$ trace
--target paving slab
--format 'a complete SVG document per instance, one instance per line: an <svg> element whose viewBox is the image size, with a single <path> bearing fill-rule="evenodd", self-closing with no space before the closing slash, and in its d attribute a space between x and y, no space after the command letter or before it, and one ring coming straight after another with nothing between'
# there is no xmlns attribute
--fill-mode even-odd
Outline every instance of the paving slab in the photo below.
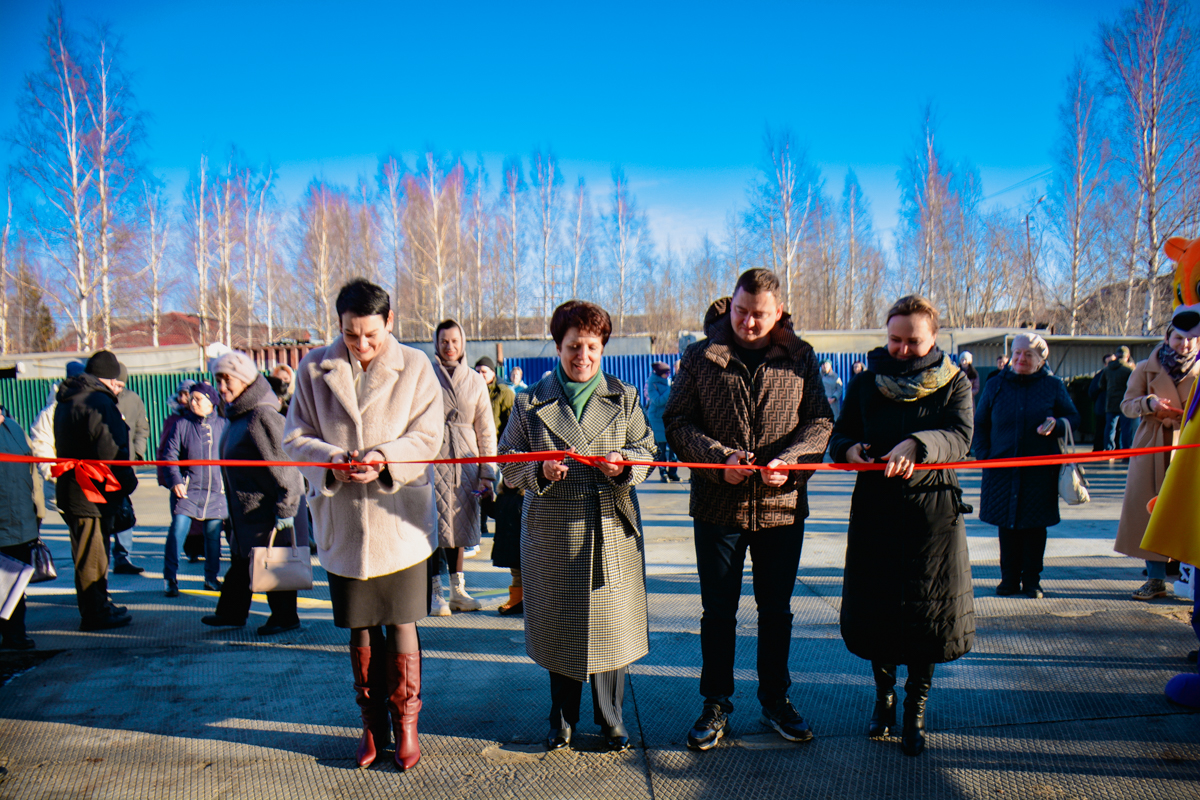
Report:
<svg viewBox="0 0 1200 800"><path fill-rule="evenodd" d="M1089 468L1095 500L1084 507L1066 509L1048 544L1044 601L997 597L995 529L968 518L979 630L973 652L936 672L928 714L929 750L918 760L902 756L897 738L871 741L862 733L874 699L868 664L845 651L837 624L852 475L820 474L811 481L812 512L793 602L792 699L818 733L814 743L788 744L759 723L754 670L757 624L748 566L738 617L733 732L715 751L693 754L683 744L698 711L700 597L687 507L689 484L647 483L641 492L646 525L650 654L630 667L624 715L635 747L625 754L605 754L585 696L581 726L571 750L543 753L548 679L525 654L523 621L493 613L508 593L509 573L489 565L490 536L478 557L467 561L468 585L486 610L423 621L422 762L404 774L387 762L359 771L352 760L359 731L343 631L332 627L327 578L318 565L314 590L301 596L302 630L264 640L253 629L269 612L260 596L245 629L211 629L198 622L215 605L215 593L203 591L203 564L182 564L180 599L162 597L161 556L167 524L165 491L145 481L136 495L135 559L148 568L144 576L111 576L111 590L134 615L133 625L113 632L79 633L65 525L50 519L44 530L63 577L31 590L29 621L40 659L3 658L0 692L0 760L11 773L0 785L0 798L391 798L796 798L1200 798L1200 715L1169 704L1161 690L1172 674L1191 669L1182 656L1196 645L1183 600L1136 603L1128 595L1141 581L1139 562L1111 553L1126 471L1120 463ZM962 473L967 501L977 505L978 473Z"/></svg>

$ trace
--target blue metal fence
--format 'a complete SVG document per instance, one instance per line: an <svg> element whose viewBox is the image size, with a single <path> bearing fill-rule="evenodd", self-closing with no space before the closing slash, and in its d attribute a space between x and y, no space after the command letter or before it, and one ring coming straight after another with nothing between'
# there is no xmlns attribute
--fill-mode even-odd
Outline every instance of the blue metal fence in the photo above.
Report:
<svg viewBox="0 0 1200 800"><path fill-rule="evenodd" d="M642 391L651 373L651 364L656 361L662 361L673 367L680 358L680 354L649 354L645 355L603 356L601 369L605 372L637 388ZM524 382L532 386L548 371L552 371L558 359L554 357L539 357L535 358L509 358L504 361L504 376L509 375L514 367L522 368ZM818 360L830 360L834 370L842 379L844 385L848 383L852 374L851 367L855 361L866 362L866 355L858 353L816 353Z"/></svg>

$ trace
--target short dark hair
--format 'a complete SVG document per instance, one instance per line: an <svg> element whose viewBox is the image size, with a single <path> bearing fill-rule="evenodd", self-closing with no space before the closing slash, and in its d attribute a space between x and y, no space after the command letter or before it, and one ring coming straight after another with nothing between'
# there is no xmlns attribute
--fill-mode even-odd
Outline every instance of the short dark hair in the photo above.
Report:
<svg viewBox="0 0 1200 800"><path fill-rule="evenodd" d="M567 332L572 328L577 328L581 332L600 336L603 344L607 344L612 330L611 319L608 313L598 305L590 302L575 300L569 300L556 308L550 323L551 334L557 346L561 346Z"/></svg>
<svg viewBox="0 0 1200 800"><path fill-rule="evenodd" d="M929 318L932 330L936 334L939 330L939 313L935 306L926 298L920 295L914 294L899 298L888 311L886 319L889 323L894 316L910 316L918 314L924 314Z"/></svg>
<svg viewBox="0 0 1200 800"><path fill-rule="evenodd" d="M742 273L736 281L733 293L734 295L740 289L748 294L757 295L766 292L772 293L778 301L782 302L781 284L779 278L773 271L763 268L753 268Z"/></svg>
<svg viewBox="0 0 1200 800"><path fill-rule="evenodd" d="M343 315L348 313L361 317L379 315L386 319L390 312L390 299L388 294L382 287L363 278L355 278L343 285L339 291L335 306L340 321Z"/></svg>
<svg viewBox="0 0 1200 800"><path fill-rule="evenodd" d="M461 325L452 319L446 319L440 322L439 322L434 331L434 342L436 343L442 331L456 328L462 331Z"/></svg>

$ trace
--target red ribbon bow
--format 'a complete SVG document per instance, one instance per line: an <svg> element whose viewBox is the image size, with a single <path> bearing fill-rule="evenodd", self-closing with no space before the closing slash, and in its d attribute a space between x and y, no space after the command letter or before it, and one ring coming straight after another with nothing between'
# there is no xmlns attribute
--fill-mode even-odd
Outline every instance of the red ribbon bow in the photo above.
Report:
<svg viewBox="0 0 1200 800"><path fill-rule="evenodd" d="M105 503L106 499L96 487L94 481L100 481L102 490L111 492L121 489L121 485L107 464L99 461L79 460L68 459L57 462L51 468L51 476L58 478L68 471L75 470L75 478L86 499L94 503Z"/></svg>

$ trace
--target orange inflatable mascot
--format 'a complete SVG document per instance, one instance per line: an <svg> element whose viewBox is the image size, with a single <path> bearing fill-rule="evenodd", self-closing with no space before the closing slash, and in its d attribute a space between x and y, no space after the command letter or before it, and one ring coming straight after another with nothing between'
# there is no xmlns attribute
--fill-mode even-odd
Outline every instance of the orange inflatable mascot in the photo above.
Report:
<svg viewBox="0 0 1200 800"><path fill-rule="evenodd" d="M1177 451L1173 457L1159 495L1154 504L1150 521L1142 542L1142 548L1193 565L1200 565L1200 448ZM1176 262L1174 289L1176 304L1172 325L1190 337L1200 336L1200 239L1171 238L1166 244L1165 253ZM1173 702L1200 709L1200 673L1175 675L1166 686L1166 694ZM1179 444L1200 444L1200 392L1195 389L1187 402ZM1200 591L1196 591L1192 624L1200 640Z"/></svg>

